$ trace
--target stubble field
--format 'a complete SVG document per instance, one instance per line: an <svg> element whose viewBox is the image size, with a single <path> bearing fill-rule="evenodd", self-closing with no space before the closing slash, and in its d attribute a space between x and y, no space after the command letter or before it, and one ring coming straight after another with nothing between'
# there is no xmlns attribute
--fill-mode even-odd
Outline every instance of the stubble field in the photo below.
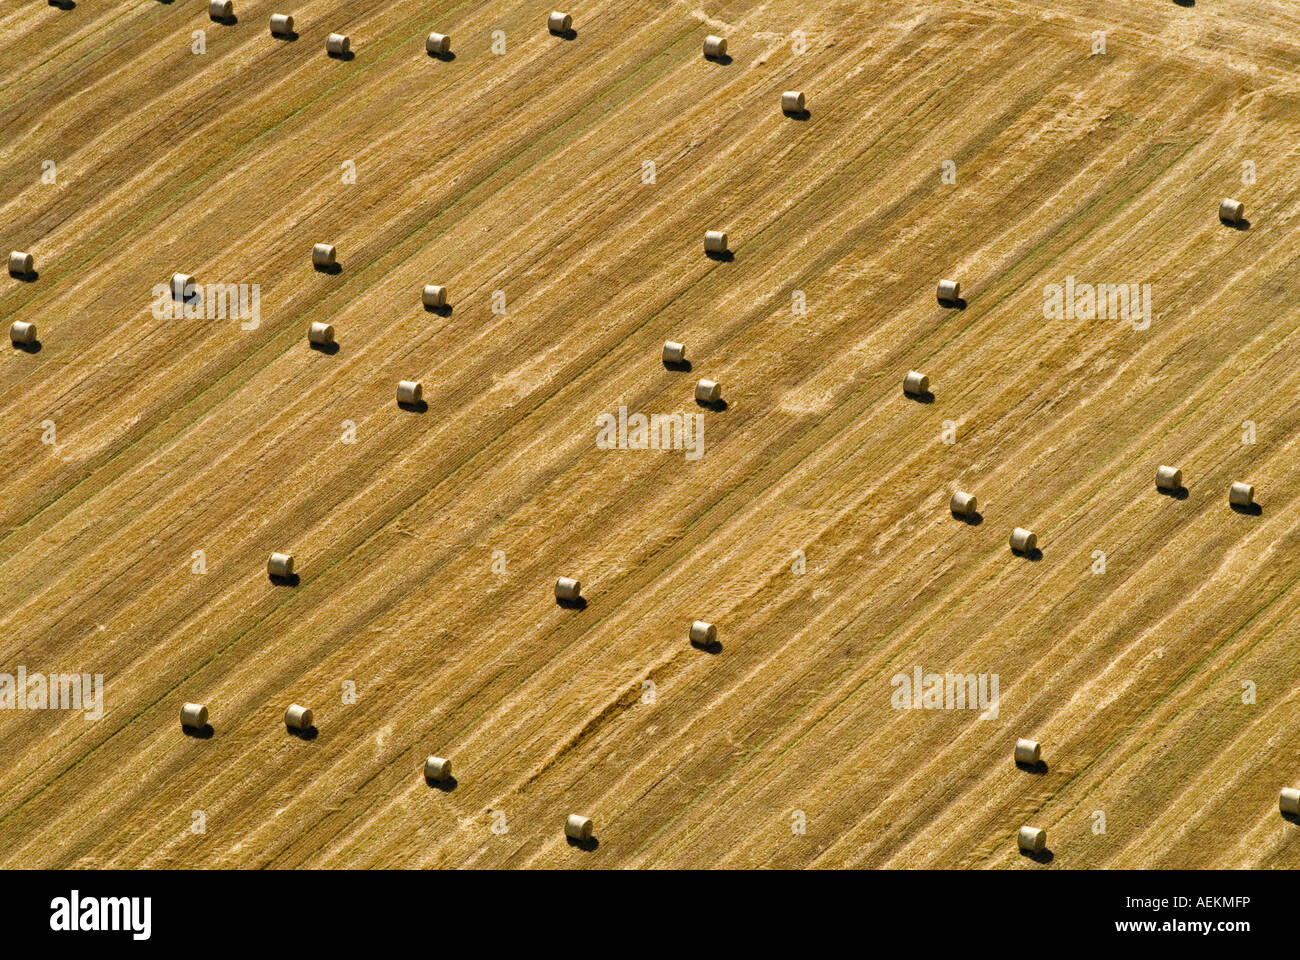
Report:
<svg viewBox="0 0 1300 960"><path fill-rule="evenodd" d="M1293 867L1297 827L1277 814L1278 788L1300 784L1299 306L1299 10L1282 0L771 2L583 2L572 5L576 37L549 35L539 3L236 2L237 24L212 23L201 0L78 1L70 10L26 2L0 16L0 247L33 252L39 277L0 283L4 321L35 321L42 346L0 360L0 669L103 674L105 714L0 709L0 867ZM260 286L260 321L154 318L152 288L175 273ZM703 414L704 453L597 449L597 418L618 410ZM895 709L893 677L916 669L998 675L997 712ZM1045 288L1067 281L1151 285L1152 321L1044 318ZM213 736L186 737L176 718L185 700L210 706ZM1046 771L1017 769L1010 756L1017 736L1043 741ZM281 716L292 701L315 709L315 738L289 736ZM452 758L455 788L431 788L420 772L427 754ZM1018 854L1021 824L1047 828L1051 859ZM954 520L947 499L958 488L979 496L982 523ZM427 410L400 410L393 394L399 379L422 380ZM297 585L267 579L268 553L296 555ZM567 813L593 817L597 844L565 842ZM1184 500L1154 489L1158 464L1184 469ZM1042 556L1013 555L1006 539L1016 525L1036 531ZM555 604L559 575L582 578L585 609ZM698 377L722 381L725 410L694 405ZM659 351L665 339L685 342L692 371L665 369ZM1229 484L1255 483L1259 513L1229 509ZM914 368L931 376L929 403L904 396L901 377ZM335 324L338 353L308 348L310 322ZM686 642L692 619L718 625L720 651ZM733 261L703 256L707 229L729 231ZM337 244L341 272L312 270L314 242ZM1248 230L1217 220L1222 196L1245 201ZM423 284L446 284L452 310L425 311ZM960 278L965 308L940 306L934 285ZM728 36L730 63L700 56L706 33ZM452 35L453 60L424 53L429 30ZM350 34L354 59L327 58L327 33ZM781 91L805 91L808 117L782 115ZM297 40L271 37L272 12L295 15Z"/></svg>

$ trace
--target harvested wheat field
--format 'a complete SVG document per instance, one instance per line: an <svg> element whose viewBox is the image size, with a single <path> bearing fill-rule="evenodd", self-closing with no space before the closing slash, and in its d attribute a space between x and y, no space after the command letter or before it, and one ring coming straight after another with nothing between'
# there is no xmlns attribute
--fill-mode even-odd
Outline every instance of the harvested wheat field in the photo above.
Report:
<svg viewBox="0 0 1300 960"><path fill-rule="evenodd" d="M82 0L9 9L0 18L0 246L33 254L34 275L2 277L0 310L37 332L0 359L0 672L16 677L1 702L0 867L1294 867L1300 859L1300 819L1279 814L1279 790L1300 784L1300 537L1299 254L1300 10L1285 0L857 0L833 3L580 0L569 32L550 32L540 3L235 0L234 20L213 21L203 0ZM601 423L621 410L701 423L695 449L605 449ZM254 289L249 312L216 315L202 291L179 316L158 315L174 275ZM39 708L31 675L102 674L102 711ZM935 700L909 688L917 674L970 675ZM1021 854L1020 827L1046 829L1046 852ZM1042 743L1041 764L1012 761L1019 737ZM184 703L208 707L207 729L178 722ZM558 577L579 579L582 600L556 603ZM1254 484L1254 507L1228 504L1233 482ZM293 555L292 576L267 576L271 553ZM954 517L950 496L973 493L979 512ZM1156 488L1160 465L1182 470L1179 490ZM1219 220L1224 197L1245 203L1244 222ZM727 254L705 255L704 234L725 230ZM721 402L696 403L698 380L718 383ZM337 265L313 267L314 244L334 246ZM702 56L708 34L727 38L727 57ZM1036 535L1028 553L1008 546L1014 527ZM294 34L272 36L274 13L293 14ZM398 381L419 382L417 402L397 403ZM664 363L665 340L684 344L686 363ZM349 37L349 55L326 55L331 33ZM784 92L805 94L804 113L782 111ZM997 696L962 708L955 687ZM944 279L960 282L960 301L937 300ZM930 378L921 393L902 390L909 370Z"/></svg>

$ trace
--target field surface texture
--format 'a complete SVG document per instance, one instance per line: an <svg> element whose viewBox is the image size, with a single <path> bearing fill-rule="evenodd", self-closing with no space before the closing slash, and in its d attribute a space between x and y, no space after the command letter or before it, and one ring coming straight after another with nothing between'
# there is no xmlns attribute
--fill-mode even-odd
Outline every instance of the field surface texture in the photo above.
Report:
<svg viewBox="0 0 1300 960"><path fill-rule="evenodd" d="M1278 813L1278 790L1300 784L1300 338L1300 140L1300 5L1288 0L899 0L895 2L574 2L571 34L547 32L548 6L524 2L237 1L235 22L211 21L204 0L32 2L0 12L0 249L32 252L36 277L0 276L0 315L37 324L39 344L0 352L0 673L103 675L103 716L72 709L0 709L0 867L1295 867L1300 828ZM257 317L160 316L154 288L178 272L212 283L258 285ZM703 450L601 449L597 419L620 410L700 421ZM997 680L996 707L921 700L900 699L917 671ZM1149 315L1051 309L1052 289L1133 284ZM188 736L177 719L186 700L209 706L212 731ZM1042 741L1044 766L1025 770L1011 760L1017 737ZM1019 826L1045 827L1050 855L1019 854ZM314 736L285 731L289 703L315 710ZM556 604L556 577L579 577L586 604ZM1181 467L1185 490L1162 494L1153 482L1159 464ZM980 517L956 519L947 505L957 489L977 495ZM267 578L271 551L295 555L295 582ZM425 782L429 754L451 758L456 781ZM567 814L592 817L594 841L566 841ZM340 270L313 270L312 244L336 244ZM704 231L727 230L732 257L705 256ZM308 346L311 322L334 325L337 351ZM1230 508L1232 482L1254 483L1258 509ZM397 381L422 380L424 404L400 408ZM664 366L663 341L684 342L690 370ZM696 405L700 377L720 381L724 404ZM712 650L687 641L695 619L717 624ZM1242 200L1248 224L1219 221L1221 198ZM446 285L449 308L424 309L422 286ZM1014 526L1039 537L1029 556L1008 548ZM902 392L909 369L930 376L930 396ZM275 12L294 14L297 37L270 35ZM705 35L726 36L729 58L702 57ZM326 56L329 32L351 37L351 57ZM425 53L431 30L452 36L451 56ZM937 301L942 278L961 280L963 303ZM782 113L785 90L805 92L806 114Z"/></svg>

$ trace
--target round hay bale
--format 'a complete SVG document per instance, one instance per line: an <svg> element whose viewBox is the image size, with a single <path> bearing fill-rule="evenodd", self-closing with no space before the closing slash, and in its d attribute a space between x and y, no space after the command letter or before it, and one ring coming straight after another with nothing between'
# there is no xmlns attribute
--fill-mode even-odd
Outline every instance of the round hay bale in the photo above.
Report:
<svg viewBox="0 0 1300 960"><path fill-rule="evenodd" d="M424 774L427 780L436 781L444 781L451 778L451 760L430 755L426 760L424 767Z"/></svg>
<svg viewBox="0 0 1300 960"><path fill-rule="evenodd" d="M566 819L565 828L565 833L568 838L578 842L586 842L592 837L593 825L590 818L571 813Z"/></svg>
<svg viewBox="0 0 1300 960"><path fill-rule="evenodd" d="M290 730L303 731L309 730L313 725L313 710L297 704L292 704L287 709L284 716L285 724Z"/></svg>
<svg viewBox="0 0 1300 960"><path fill-rule="evenodd" d="M916 371L909 371L905 376L903 383L904 392L912 395L923 396L929 393L929 388L930 382L928 376Z"/></svg>
<svg viewBox="0 0 1300 960"><path fill-rule="evenodd" d="M1244 218L1244 204L1239 201L1229 198L1223 198L1219 206L1219 217L1224 223L1234 225L1241 223Z"/></svg>
<svg viewBox="0 0 1300 960"><path fill-rule="evenodd" d="M16 346L29 346L37 342L37 331L34 323L25 321L16 321L11 324L10 333L12 343Z"/></svg>
<svg viewBox="0 0 1300 960"><path fill-rule="evenodd" d="M8 267L10 274L16 277L26 277L34 274L34 257L29 253L18 251L12 251L9 256Z"/></svg>
<svg viewBox="0 0 1300 960"><path fill-rule="evenodd" d="M721 398L721 387L719 382L708 379L700 379L697 383L695 389L695 399L699 402L705 404L717 404Z"/></svg>
<svg viewBox="0 0 1300 960"><path fill-rule="evenodd" d="M419 404L422 400L422 382L418 381L408 381L404 380L399 382L397 389L397 401L400 405L404 404L409 405Z"/></svg>
<svg viewBox="0 0 1300 960"><path fill-rule="evenodd" d="M1156 484L1159 489L1175 491L1182 489L1182 477L1180 469L1165 465L1160 465L1157 470Z"/></svg>
<svg viewBox="0 0 1300 960"><path fill-rule="evenodd" d="M1028 826L1023 826L1019 829L1017 838L1019 848L1023 851L1030 853L1042 853L1046 848L1047 837L1044 829Z"/></svg>
<svg viewBox="0 0 1300 960"><path fill-rule="evenodd" d="M1036 535L1027 529L1016 527L1012 532L1010 536L1010 545L1012 550L1018 553L1027 554L1033 552L1036 547Z"/></svg>
<svg viewBox="0 0 1300 960"><path fill-rule="evenodd" d="M184 703L180 709L180 720L183 727L194 729L202 729L207 726L209 715L207 706L196 703Z"/></svg>
<svg viewBox="0 0 1300 960"><path fill-rule="evenodd" d="M700 646L713 646L717 641L717 630L715 625L711 623L697 620L692 623L688 634L691 643Z"/></svg>
<svg viewBox="0 0 1300 960"><path fill-rule="evenodd" d="M1254 493L1254 489L1253 485L1242 482L1235 482L1230 486L1229 497L1230 504L1242 507L1250 507L1253 503Z"/></svg>
<svg viewBox="0 0 1300 960"><path fill-rule="evenodd" d="M335 266L337 261L336 256L336 249L334 245L318 243L313 246L312 257L313 265L318 268L327 268Z"/></svg>
<svg viewBox="0 0 1300 960"><path fill-rule="evenodd" d="M1017 763L1033 766L1040 762L1041 752L1041 744L1036 741L1022 738L1017 740L1014 750L1014 758Z"/></svg>
<svg viewBox="0 0 1300 960"><path fill-rule="evenodd" d="M950 510L955 516L966 517L971 516L977 513L977 503L975 495L959 491L953 494L950 500Z"/></svg>

